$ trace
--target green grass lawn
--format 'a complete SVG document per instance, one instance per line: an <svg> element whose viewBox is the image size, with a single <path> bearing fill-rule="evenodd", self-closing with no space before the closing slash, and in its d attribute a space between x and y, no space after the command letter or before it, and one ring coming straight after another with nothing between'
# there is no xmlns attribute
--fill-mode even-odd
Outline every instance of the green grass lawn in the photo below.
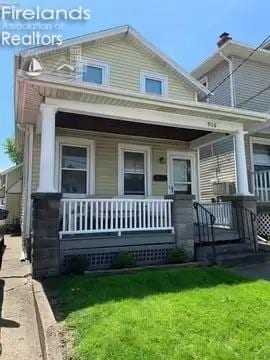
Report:
<svg viewBox="0 0 270 360"><path fill-rule="evenodd" d="M58 309L65 320L64 327L74 329L74 353L69 359L88 360L112 359L138 360L142 359L153 360L195 359L202 360L236 359L249 360L270 359L270 284L266 281L254 281L245 279L228 271L217 268L184 268L142 272L102 277L78 276L64 277L47 281L46 286L50 294L56 297L59 302Z"/></svg>

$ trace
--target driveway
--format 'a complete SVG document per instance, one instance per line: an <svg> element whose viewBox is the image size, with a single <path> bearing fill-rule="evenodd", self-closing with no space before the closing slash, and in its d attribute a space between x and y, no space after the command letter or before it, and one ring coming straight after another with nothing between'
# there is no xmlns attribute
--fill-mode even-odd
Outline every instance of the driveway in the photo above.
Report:
<svg viewBox="0 0 270 360"><path fill-rule="evenodd" d="M6 360L12 360L16 359L25 360L37 360L42 358L41 353L34 306L31 284L30 269L28 262L20 263L21 247L21 237L12 237L6 236L5 239L6 248L3 259L0 283L0 319L1 333L2 355L1 359Z"/></svg>

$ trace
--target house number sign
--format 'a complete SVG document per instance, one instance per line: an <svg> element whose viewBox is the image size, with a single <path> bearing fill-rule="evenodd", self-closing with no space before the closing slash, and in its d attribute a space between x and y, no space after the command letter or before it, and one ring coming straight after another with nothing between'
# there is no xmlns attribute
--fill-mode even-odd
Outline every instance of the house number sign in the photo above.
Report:
<svg viewBox="0 0 270 360"><path fill-rule="evenodd" d="M217 123L214 121L208 121L208 127L211 128L217 128Z"/></svg>

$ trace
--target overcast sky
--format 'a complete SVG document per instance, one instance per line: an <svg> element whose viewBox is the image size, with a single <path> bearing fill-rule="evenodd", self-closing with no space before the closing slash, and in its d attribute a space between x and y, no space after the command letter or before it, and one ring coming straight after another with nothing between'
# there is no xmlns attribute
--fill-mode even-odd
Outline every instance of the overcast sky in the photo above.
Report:
<svg viewBox="0 0 270 360"><path fill-rule="evenodd" d="M270 16L270 2L266 0L227 0L226 2L210 0L183 1L179 0L138 0L134 1L118 0L83 0L79 1L71 0L38 1L28 0L22 0L18 2L20 8L31 8L38 5L43 8L74 8L80 5L91 10L91 20L83 24L70 22L64 24L63 34L64 38L68 38L119 25L129 24L136 28L139 32L182 66L185 70L190 71L203 60L216 50L216 43L218 35L225 31L229 32L234 40L253 45L259 44L270 32L269 20ZM13 73L13 62L14 52L19 50L17 47L0 48L0 59L1 63L0 70L1 87L0 96L1 121L0 132L0 171L12 165L4 154L2 145L5 138L14 135L13 95L14 84Z"/></svg>

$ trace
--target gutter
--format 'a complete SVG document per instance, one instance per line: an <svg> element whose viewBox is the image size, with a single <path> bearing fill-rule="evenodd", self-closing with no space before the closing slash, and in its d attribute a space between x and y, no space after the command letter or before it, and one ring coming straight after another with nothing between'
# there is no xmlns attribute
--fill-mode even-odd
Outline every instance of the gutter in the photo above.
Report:
<svg viewBox="0 0 270 360"><path fill-rule="evenodd" d="M260 122L264 122L270 118L270 114L235 108L231 108L212 104L206 104L201 102L189 101L180 101L167 98L162 99L158 97L136 93L130 91L115 89L110 87L99 89L96 87L74 82L67 84L67 82L56 79L47 78L31 80L31 83L40 86L48 86L62 90L64 89L75 92L83 92L87 94L111 97L118 99L131 101L160 106L158 107L164 106L175 109L199 111L206 114L215 114L223 116L236 117L240 120L248 121L249 120ZM25 81L22 78L21 81Z"/></svg>
<svg viewBox="0 0 270 360"><path fill-rule="evenodd" d="M266 123L262 124L264 125L257 126L257 127L253 129L247 130L248 134L253 134L257 132L259 132L270 127L270 120L267 120Z"/></svg>
<svg viewBox="0 0 270 360"><path fill-rule="evenodd" d="M232 60L225 56L221 50L219 53L222 58L226 61L228 62L229 66L229 74L231 74L229 78L230 80L230 89L231 107L234 108L235 108L236 103L235 102L235 93L234 84L233 69Z"/></svg>

